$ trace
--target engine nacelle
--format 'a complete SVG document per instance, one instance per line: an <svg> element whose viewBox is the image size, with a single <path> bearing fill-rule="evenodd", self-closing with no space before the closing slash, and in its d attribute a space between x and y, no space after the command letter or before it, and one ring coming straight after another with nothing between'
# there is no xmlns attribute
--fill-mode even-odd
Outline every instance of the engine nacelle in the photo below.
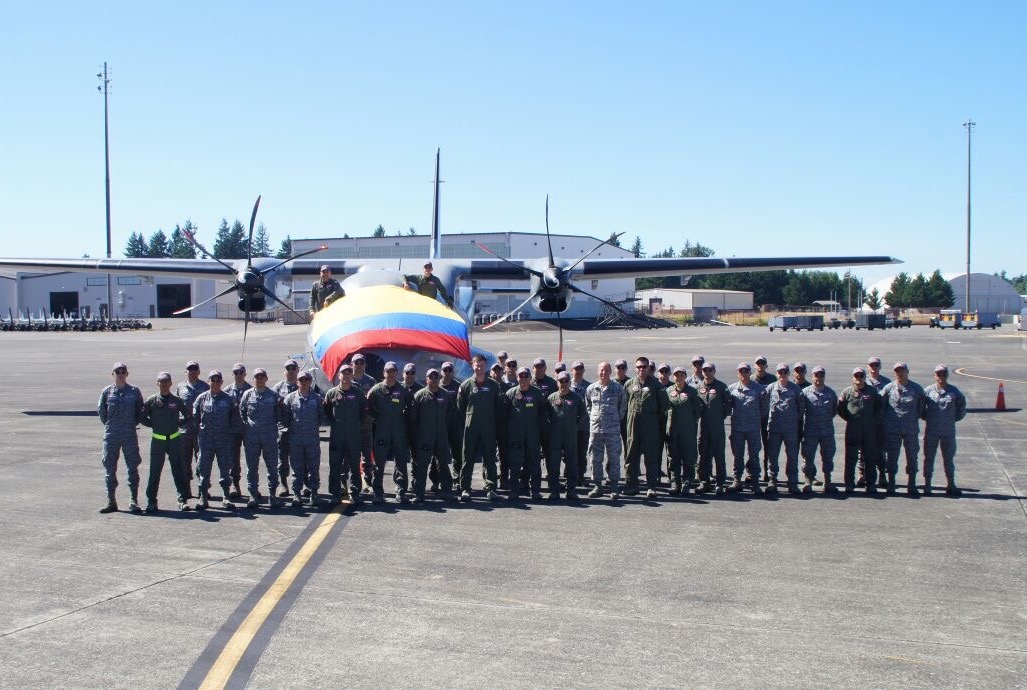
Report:
<svg viewBox="0 0 1027 690"><path fill-rule="evenodd" d="M243 295L238 301L238 307L240 311L260 312L266 310L266 298L264 294L259 293L251 295Z"/></svg>

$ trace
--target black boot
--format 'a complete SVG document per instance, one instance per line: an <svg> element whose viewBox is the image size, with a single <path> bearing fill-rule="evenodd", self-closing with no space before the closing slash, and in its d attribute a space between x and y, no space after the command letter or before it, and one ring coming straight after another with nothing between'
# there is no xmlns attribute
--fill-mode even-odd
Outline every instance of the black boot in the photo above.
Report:
<svg viewBox="0 0 1027 690"><path fill-rule="evenodd" d="M907 496L918 497L920 494L916 486L916 478L915 474L908 474L907 491Z"/></svg>
<svg viewBox="0 0 1027 690"><path fill-rule="evenodd" d="M888 495L894 495L896 492L896 476L894 472L889 472L887 476L887 485L886 490Z"/></svg>
<svg viewBox="0 0 1027 690"><path fill-rule="evenodd" d="M107 514L119 511L118 510L118 506L115 498L114 491L108 492L108 497L107 504L98 511L102 514Z"/></svg>

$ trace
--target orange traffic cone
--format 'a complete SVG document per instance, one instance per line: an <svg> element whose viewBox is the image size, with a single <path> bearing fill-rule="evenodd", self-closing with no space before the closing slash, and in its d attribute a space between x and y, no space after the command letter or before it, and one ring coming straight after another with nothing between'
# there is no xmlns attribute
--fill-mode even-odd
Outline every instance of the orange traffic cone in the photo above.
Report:
<svg viewBox="0 0 1027 690"><path fill-rule="evenodd" d="M1006 405L1004 391L1004 382L1000 381L998 388L997 398L995 407L996 411L1006 411Z"/></svg>

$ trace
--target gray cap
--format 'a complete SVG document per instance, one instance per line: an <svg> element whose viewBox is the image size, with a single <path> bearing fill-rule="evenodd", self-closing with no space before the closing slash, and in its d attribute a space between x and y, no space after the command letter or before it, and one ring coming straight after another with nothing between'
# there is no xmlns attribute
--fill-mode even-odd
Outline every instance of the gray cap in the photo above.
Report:
<svg viewBox="0 0 1027 690"><path fill-rule="evenodd" d="M876 356L872 356L868 358L867 363L869 365L875 365L880 366L881 362L880 358Z"/></svg>
<svg viewBox="0 0 1027 690"><path fill-rule="evenodd" d="M360 353L356 353L351 357L351 361L355 363L357 362L361 362L365 361L365 359L364 355Z"/></svg>
<svg viewBox="0 0 1027 690"><path fill-rule="evenodd" d="M664 362L659 364L658 369L659 372L667 371L668 373L671 369L671 365L668 363Z"/></svg>
<svg viewBox="0 0 1027 690"><path fill-rule="evenodd" d="M121 361L117 361L112 366L111 373L114 373L117 369L121 368L128 369L127 363Z"/></svg>
<svg viewBox="0 0 1027 690"><path fill-rule="evenodd" d="M430 368L426 373L426 378L439 377L441 372L435 368Z"/></svg>
<svg viewBox="0 0 1027 690"><path fill-rule="evenodd" d="M697 354L692 357L691 362L692 364L701 363L705 361L705 360L704 356L700 354Z"/></svg>
<svg viewBox="0 0 1027 690"><path fill-rule="evenodd" d="M777 372L785 371L786 372L790 371L790 368L788 364L784 362L780 362L777 366L775 370Z"/></svg>
<svg viewBox="0 0 1027 690"><path fill-rule="evenodd" d="M545 359L540 357L541 358L536 358L533 362L533 366L546 366L546 362Z"/></svg>
<svg viewBox="0 0 1027 690"><path fill-rule="evenodd" d="M574 369L584 369L585 365L582 361L574 361L572 364L571 368Z"/></svg>
<svg viewBox="0 0 1027 690"><path fill-rule="evenodd" d="M452 371L454 368L454 364L451 362L447 361L442 363L441 367L442 371Z"/></svg>
<svg viewBox="0 0 1027 690"><path fill-rule="evenodd" d="M703 363L702 369L704 370L708 369L712 370L716 370L716 366L714 362L707 361Z"/></svg>
<svg viewBox="0 0 1027 690"><path fill-rule="evenodd" d="M948 373L948 369L946 365L942 364L940 364L935 367L934 372L935 373Z"/></svg>
<svg viewBox="0 0 1027 690"><path fill-rule="evenodd" d="M520 367L517 371L518 376L525 375L526 375L530 376L531 374L530 370L526 367Z"/></svg>
<svg viewBox="0 0 1027 690"><path fill-rule="evenodd" d="M857 367L852 370L852 374L853 376L860 375L866 375L866 372L864 368L860 367Z"/></svg>
<svg viewBox="0 0 1027 690"><path fill-rule="evenodd" d="M674 375L680 374L679 373L683 374L687 374L688 370L682 366L675 366L672 373Z"/></svg>
<svg viewBox="0 0 1027 690"><path fill-rule="evenodd" d="M339 370L339 374L340 373L347 370L352 373L353 371L353 365L350 363L344 363L340 366Z"/></svg>
<svg viewBox="0 0 1027 690"><path fill-rule="evenodd" d="M758 355L756 359L754 360L756 364L763 363L765 366L768 362L766 356L762 355Z"/></svg>
<svg viewBox="0 0 1027 690"><path fill-rule="evenodd" d="M238 362L233 365L232 370L232 374L239 373L246 373L246 367L242 362Z"/></svg>
<svg viewBox="0 0 1027 690"><path fill-rule="evenodd" d="M329 265L325 264L320 267L320 271L322 272L331 270Z"/></svg>
<svg viewBox="0 0 1027 690"><path fill-rule="evenodd" d="M823 366L819 365L816 365L812 370L812 374L815 375L819 373L821 374L825 374L826 376L826 370Z"/></svg>
<svg viewBox="0 0 1027 690"><path fill-rule="evenodd" d="M907 363L903 361L900 361L895 363L893 367L893 371L901 369L908 371L909 368Z"/></svg>
<svg viewBox="0 0 1027 690"><path fill-rule="evenodd" d="M172 379L171 372L163 371L158 374L157 379L158 382L163 381L171 381Z"/></svg>
<svg viewBox="0 0 1027 690"><path fill-rule="evenodd" d="M619 359L615 361L614 366L616 368L627 367L627 361L624 359Z"/></svg>
<svg viewBox="0 0 1027 690"><path fill-rule="evenodd" d="M566 371L567 367L565 363L561 361L556 364L554 368L554 372L558 373Z"/></svg>
<svg viewBox="0 0 1027 690"><path fill-rule="evenodd" d="M742 362L738 364L737 369L738 371L745 370L751 370L751 367L748 362Z"/></svg>
<svg viewBox="0 0 1027 690"><path fill-rule="evenodd" d="M806 363L801 361L797 361L792 367L793 370L797 370L806 371L807 369Z"/></svg>
<svg viewBox="0 0 1027 690"><path fill-rule="evenodd" d="M298 367L298 365L297 361L291 358L289 359L288 359L284 362L283 367L287 368L291 366L292 367Z"/></svg>
<svg viewBox="0 0 1027 690"><path fill-rule="evenodd" d="M568 372L564 371L557 374L556 378L558 382L569 381L570 379L570 375Z"/></svg>
<svg viewBox="0 0 1027 690"><path fill-rule="evenodd" d="M502 371L503 367L500 363L496 362L490 367L490 371Z"/></svg>
<svg viewBox="0 0 1027 690"><path fill-rule="evenodd" d="M412 363L406 363L403 368L403 373L416 373L416 366Z"/></svg>
<svg viewBox="0 0 1027 690"><path fill-rule="evenodd" d="M396 363L392 361L388 361L390 362L386 362L383 368L384 371L397 371L398 367Z"/></svg>
<svg viewBox="0 0 1027 690"><path fill-rule="evenodd" d="M197 370L200 366L198 362L194 360L189 360L191 361L188 361L185 368L187 370L191 368L196 368Z"/></svg>
<svg viewBox="0 0 1027 690"><path fill-rule="evenodd" d="M223 378L221 371L214 369L209 372L207 378L209 380L215 378Z"/></svg>
<svg viewBox="0 0 1027 690"><path fill-rule="evenodd" d="M509 358L507 351L501 351L497 353L497 358L504 359Z"/></svg>
<svg viewBox="0 0 1027 690"><path fill-rule="evenodd" d="M506 363L507 368L508 367L512 367L516 369L518 364L517 360L514 358L509 358Z"/></svg>
<svg viewBox="0 0 1027 690"><path fill-rule="evenodd" d="M312 375L310 370L304 370L298 374L298 379L305 379L312 380Z"/></svg>
<svg viewBox="0 0 1027 690"><path fill-rule="evenodd" d="M261 376L267 377L268 375L267 371L263 368L259 367L255 369L253 373L254 377Z"/></svg>

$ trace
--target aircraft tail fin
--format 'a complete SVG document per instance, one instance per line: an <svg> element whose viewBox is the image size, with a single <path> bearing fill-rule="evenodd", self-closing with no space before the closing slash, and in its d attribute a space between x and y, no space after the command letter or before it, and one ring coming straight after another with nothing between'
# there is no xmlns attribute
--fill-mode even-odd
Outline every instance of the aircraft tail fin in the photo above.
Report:
<svg viewBox="0 0 1027 690"><path fill-rule="evenodd" d="M435 170L433 204L433 211L429 252L429 259L434 259L441 258L441 238L439 224L439 200L440 178L440 149L437 149Z"/></svg>

